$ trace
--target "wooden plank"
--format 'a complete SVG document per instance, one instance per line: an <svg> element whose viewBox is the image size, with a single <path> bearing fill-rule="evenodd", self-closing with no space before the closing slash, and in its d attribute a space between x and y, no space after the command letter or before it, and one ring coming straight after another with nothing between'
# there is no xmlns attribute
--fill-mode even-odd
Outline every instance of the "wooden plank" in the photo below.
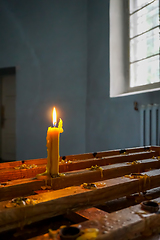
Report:
<svg viewBox="0 0 160 240"><path fill-rule="evenodd" d="M24 160L20 161L6 162L0 163L0 170L3 169L3 170L6 169L15 169L13 168L18 167L22 165L23 164L29 165L32 164L39 165L43 165L47 163L47 159L45 158L41 158L39 159Z"/></svg>
<svg viewBox="0 0 160 240"><path fill-rule="evenodd" d="M29 205L21 207L11 208L4 208L7 202L6 201L0 202L0 232L8 230L14 228L18 227L47 218L55 216L66 213L69 210L73 210L73 211L92 206L117 198L127 195L135 193L140 191L144 191L148 189L158 187L160 184L160 170L156 170L154 171L150 171L146 174L150 177L148 182L144 179L137 179L121 178L123 177L103 181L107 186L93 190L83 189L79 186L75 186L46 193L43 193L33 196L28 197L37 200L37 204L33 205Z"/></svg>
<svg viewBox="0 0 160 240"><path fill-rule="evenodd" d="M90 207L92 208L82 209L75 212L71 211L70 210L67 214L63 215L68 219L75 223L78 223L83 222L87 220L96 220L94 219L98 220L101 217L106 215L107 214L106 211L99 209L95 207Z"/></svg>
<svg viewBox="0 0 160 240"><path fill-rule="evenodd" d="M76 212L76 214L80 215L81 216L87 220L96 220L94 219L99 220L97 219L107 216L105 215L109 216L109 214L107 212L94 207L91 208L83 209L82 209Z"/></svg>
<svg viewBox="0 0 160 240"><path fill-rule="evenodd" d="M160 147L156 146L150 147L152 146L147 146L149 147L144 147L130 148L122 150L121 149L117 150L104 151L95 153L87 153L83 154L71 155L60 157L60 163L63 157L67 161L69 160L74 161L83 160L97 158L108 157L118 155L122 156L124 155L123 152L126 154L145 153L152 152L152 153L156 152L155 155L156 157L158 152L159 155L160 153ZM31 165L29 164L42 165L47 164L47 158L42 158L38 159L33 159L17 161L0 163L0 169L12 169L15 167L21 166L22 164ZM122 154L119 153L122 152Z"/></svg>
<svg viewBox="0 0 160 240"><path fill-rule="evenodd" d="M106 157L83 160L73 161L75 162L69 163L60 163L59 168L59 172L61 173L65 172L78 170L82 169L89 168L92 166L98 165L99 166L103 166L116 163L127 162L131 162L137 160L145 159L150 158L158 156L158 152L156 151L150 151L146 152L140 152L124 154L117 155ZM40 165L39 163L38 167L29 169L14 169L12 163L4 163L0 165L1 166L0 173L0 183L12 180L35 177L37 174L45 172L46 168L46 165L42 164ZM35 164L39 161L37 160L28 160L23 162L27 165L31 164L31 165ZM47 160L44 159L40 159L41 163ZM8 169L7 166L11 164L12 168ZM4 170L4 166L5 164L6 168ZM17 165L16 167L20 166L21 165ZM20 164L20 163L21 162L17 163Z"/></svg>
<svg viewBox="0 0 160 240"><path fill-rule="evenodd" d="M159 240L159 236L160 218L160 214L152 213L152 214L145 212L141 210L141 206L139 203L138 205L131 207L109 214L103 211L99 211L99 209L94 208L90 208L85 210L79 211L81 215L85 218L90 220L81 223L81 230L92 228L95 228L99 230L99 232L96 239L103 240L114 240L112 239L125 240L131 239L138 240ZM30 240L50 240L49 235L47 232L46 234L39 236L28 239ZM160 198L153 199L160 204ZM59 239L58 236L53 239Z"/></svg>
<svg viewBox="0 0 160 240"><path fill-rule="evenodd" d="M106 240L118 239L121 240L132 239L137 236L142 235L144 240L145 238L146 240L146 236L149 236L159 231L160 223L160 214L152 213L148 213L141 210L141 206L140 204L135 206L124 209L117 212L111 213L109 217L101 221L101 224L106 227L104 227L104 231L105 233L98 236L98 239L101 240L105 239ZM160 203L160 198L158 198L154 200L157 202ZM105 224L108 222L110 224Z"/></svg>
<svg viewBox="0 0 160 240"><path fill-rule="evenodd" d="M129 196L111 200L106 202L102 205L99 205L95 207L84 209L74 212L70 212L65 215L68 219L76 223L85 222L83 221L90 220L99 220L97 219L103 216L107 214L105 213L110 213L124 209L138 204L142 202L143 201L152 200L159 197L160 195L160 187L152 189L151 189L146 192L145 194L141 194L137 193Z"/></svg>
<svg viewBox="0 0 160 240"><path fill-rule="evenodd" d="M155 151L157 151L160 156L160 146L150 146L149 149Z"/></svg>
<svg viewBox="0 0 160 240"><path fill-rule="evenodd" d="M155 234L150 236L145 236L145 240L160 240L160 234L158 233ZM138 237L133 240L144 240L144 235L143 237L142 235Z"/></svg>
<svg viewBox="0 0 160 240"><path fill-rule="evenodd" d="M0 183L4 183L5 182L19 179L30 178L34 177L38 174L42 173L46 171L46 165L43 165L35 168L27 169L4 169L0 170Z"/></svg>
<svg viewBox="0 0 160 240"><path fill-rule="evenodd" d="M104 166L102 167L103 171L97 170L82 170L71 172L66 173L66 175L58 178L54 178L50 180L21 179L8 182L4 186L0 187L0 201L5 200L20 196L29 195L33 194L35 190L36 191L41 190L41 186L46 186L44 185L52 186L52 189L56 190L59 189L72 186L74 182L74 186L84 183L84 182L89 183L102 180L114 178L126 175L127 174L139 172L144 172L145 170L160 168L160 161L156 159L147 159L145 160L140 160L138 164L122 163Z"/></svg>
<svg viewBox="0 0 160 240"><path fill-rule="evenodd" d="M117 199L116 199L109 201L102 205L98 205L97 208L109 213L111 213L115 211L118 211L125 208L136 205L139 203L141 203L143 201L151 200L160 196L160 187L152 189L151 189L144 193L138 194L140 193L138 193L131 195L126 196L128 197L124 197Z"/></svg>
<svg viewBox="0 0 160 240"><path fill-rule="evenodd" d="M66 164L60 165L60 172L65 172L78 170L82 169L89 168L92 166L98 165L99 166L103 166L117 163L130 162L137 160L147 159L150 158L158 156L158 152L156 151L152 151L150 152L140 152L124 154L109 156L105 156L100 158L88 159L80 161L75 161L71 164Z"/></svg>
<svg viewBox="0 0 160 240"><path fill-rule="evenodd" d="M137 153L144 152L155 151L159 152L160 155L160 147L155 148L151 146L144 146L146 147L141 147L131 148L121 149L105 151L89 153L73 155L70 155L66 156L66 159L71 160L83 160L93 158L93 154L95 155L96 153L96 157L99 158L109 156L119 155L121 152L125 152L127 154L134 153L132 154Z"/></svg>
<svg viewBox="0 0 160 240"><path fill-rule="evenodd" d="M81 224L83 229L91 227L91 222L93 227L99 229L99 233L96 239L103 240L109 240L118 239L120 240L137 239L136 236L137 238L142 240L147 239L149 240L158 239L157 237L159 232L160 224L160 214L155 213L151 213L143 211L140 204L138 204L138 205L123 209L119 211L114 212L110 214L107 213L102 211L101 214L103 216L98 216L98 212L96 208L92 208L84 210L84 212L82 209L82 214L84 217L88 217L91 221L82 222ZM160 198L157 198L153 200L160 204ZM96 212L97 214L96 218L94 218L95 214ZM37 238L33 238L33 240L38 240ZM94 226L93 223L93 219L94 221ZM79 211L80 213L81 215L81 211Z"/></svg>

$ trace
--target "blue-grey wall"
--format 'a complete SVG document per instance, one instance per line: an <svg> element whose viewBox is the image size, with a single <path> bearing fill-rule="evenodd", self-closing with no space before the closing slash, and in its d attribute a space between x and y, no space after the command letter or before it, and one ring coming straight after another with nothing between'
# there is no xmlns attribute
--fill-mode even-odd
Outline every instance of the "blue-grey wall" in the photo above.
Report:
<svg viewBox="0 0 160 240"><path fill-rule="evenodd" d="M64 124L64 132L61 136L61 141L60 154L64 155L119 148L138 146L140 142L139 133L139 112L136 112L133 107L133 102L136 101L140 104L160 102L160 93L158 92L111 99L109 96L109 0L34 0L30 1L24 0L0 0L0 68L16 66L16 89L17 93L16 106L17 159L24 159L46 157L46 133L47 129L51 124L51 111L53 106L57 107L59 117L63 118Z"/></svg>
<svg viewBox="0 0 160 240"><path fill-rule="evenodd" d="M16 66L17 93L16 116L17 148L17 159L37 158L46 156L46 133L47 129L51 124L51 114L53 105L57 107L59 117L63 118L64 124L64 132L61 136L61 155L83 152L85 151L85 119L87 67L87 5L85 0L39 0L28 1L24 0L0 0L0 27L1 31L0 44L0 68L14 66Z"/></svg>
<svg viewBox="0 0 160 240"><path fill-rule="evenodd" d="M109 0L89 0L88 7L88 63L87 94L86 127L88 130L86 133L86 141L87 151L102 151L108 149L113 149L140 146L140 120L139 111L134 111L134 101L138 102L139 106L143 104L160 103L160 91L154 92L122 97L112 98L109 97L109 46Z"/></svg>

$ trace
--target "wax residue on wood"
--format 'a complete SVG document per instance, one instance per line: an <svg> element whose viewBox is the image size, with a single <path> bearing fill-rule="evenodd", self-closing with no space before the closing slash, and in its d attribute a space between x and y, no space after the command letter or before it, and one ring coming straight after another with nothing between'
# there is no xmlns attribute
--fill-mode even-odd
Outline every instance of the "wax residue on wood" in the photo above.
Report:
<svg viewBox="0 0 160 240"><path fill-rule="evenodd" d="M131 165L135 165L140 164L140 161L136 160L132 162L129 162L126 164Z"/></svg>
<svg viewBox="0 0 160 240"><path fill-rule="evenodd" d="M97 189L96 185L93 183L83 183L81 186L82 188L87 189Z"/></svg>
<svg viewBox="0 0 160 240"><path fill-rule="evenodd" d="M133 173L129 175L125 175L125 177L132 179L137 179L141 180L139 182L139 193L145 191L147 184L148 183L149 188L150 186L150 176L149 176L146 174L143 175L139 173Z"/></svg>
<svg viewBox="0 0 160 240"><path fill-rule="evenodd" d="M63 159L59 161L61 162L59 163L66 163L67 165L67 163L71 164L73 162L70 160L66 160L68 159L64 160Z"/></svg>
<svg viewBox="0 0 160 240"><path fill-rule="evenodd" d="M5 206L7 208L17 207L29 205L34 205L38 202L36 200L24 197L17 197L19 198L15 198L8 202Z"/></svg>
<svg viewBox="0 0 160 240"><path fill-rule="evenodd" d="M106 185L106 183L104 182L98 182L94 184L99 188L107 186Z"/></svg>
<svg viewBox="0 0 160 240"><path fill-rule="evenodd" d="M103 178L103 168L97 165L93 166L89 167L91 168L87 168L87 170L100 170L101 172L101 178Z"/></svg>
<svg viewBox="0 0 160 240"><path fill-rule="evenodd" d="M14 167L15 170L24 169L28 169L37 168L37 165L33 164L29 165L25 164L22 164L22 165Z"/></svg>
<svg viewBox="0 0 160 240"><path fill-rule="evenodd" d="M95 228L86 228L88 229L85 229L82 231L82 235L77 238L76 240L87 240L92 239L92 240L96 238L99 232L99 229Z"/></svg>

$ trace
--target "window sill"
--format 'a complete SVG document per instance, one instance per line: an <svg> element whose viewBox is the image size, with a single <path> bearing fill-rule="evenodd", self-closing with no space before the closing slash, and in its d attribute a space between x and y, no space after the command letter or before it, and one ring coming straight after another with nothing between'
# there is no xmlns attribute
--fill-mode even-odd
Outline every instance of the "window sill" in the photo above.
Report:
<svg viewBox="0 0 160 240"><path fill-rule="evenodd" d="M127 96L139 94L145 93L149 92L160 91L160 86L159 88L147 89L140 90L127 92L125 93L118 94L114 96L110 96L110 98L122 97Z"/></svg>

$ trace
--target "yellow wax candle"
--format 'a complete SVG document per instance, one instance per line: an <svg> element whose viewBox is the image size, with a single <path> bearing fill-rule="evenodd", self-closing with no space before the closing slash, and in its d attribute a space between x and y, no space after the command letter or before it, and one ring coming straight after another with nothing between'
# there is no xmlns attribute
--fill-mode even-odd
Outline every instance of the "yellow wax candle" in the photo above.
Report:
<svg viewBox="0 0 160 240"><path fill-rule="evenodd" d="M62 119L59 120L59 123L57 128L56 125L57 119L56 114L56 110L54 106L53 113L53 127L49 127L47 133L47 167L46 169L48 174L52 176L55 175L57 175L59 172L59 134L63 132L62 123L63 125Z"/></svg>

